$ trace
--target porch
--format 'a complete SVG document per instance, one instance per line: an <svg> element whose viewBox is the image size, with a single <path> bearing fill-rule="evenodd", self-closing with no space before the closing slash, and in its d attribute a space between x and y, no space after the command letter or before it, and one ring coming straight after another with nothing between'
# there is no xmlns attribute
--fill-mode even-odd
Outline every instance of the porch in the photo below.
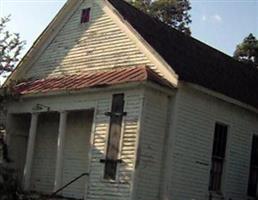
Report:
<svg viewBox="0 0 258 200"><path fill-rule="evenodd" d="M19 181L25 190L30 191L35 191L44 194L50 194L57 190L70 181L84 173L88 173L90 176L84 176L57 194L66 197L80 199L90 199L92 195L106 195L105 193L113 193L114 189L116 190L116 195L126 199L130 196L131 184L133 177L133 171L135 163L134 157L138 132L138 125L143 99L143 89L124 88L122 89L113 87L112 91L100 89L98 91L82 93L76 93L69 95L26 97L15 100L7 105L8 113L7 127L9 152L11 158L13 162L11 163L17 170ZM111 111L113 95L117 93L119 94L124 93L124 111L128 114L122 118L121 133L119 159L124 161L117 164L116 177L112 182L104 179L105 164L101 161L106 159L107 144L109 135L110 117L106 113Z"/></svg>
<svg viewBox="0 0 258 200"><path fill-rule="evenodd" d="M10 156L19 175L20 183L25 190L41 192L45 194L50 194L58 189L71 180L83 173L88 173L89 177L84 177L58 194L67 197L82 199L98 199L102 200L121 199L132 199L137 189L134 185L138 177L135 172L139 166L139 160L138 153L143 157L151 152L149 148L152 143L151 137L147 136L148 131L144 131L147 126L144 123L141 131L140 123L145 121L142 114L158 105L153 114L155 122L158 113L162 110L161 117L166 116L167 98L166 93L170 93L171 85L148 68L140 67L87 74L79 77L73 76L66 76L62 78L52 78L20 83L15 89L19 96L8 101L6 107L8 112L7 121L8 143L10 150ZM153 134L159 137L158 141L162 144L164 136L156 133L165 130L165 117L160 126L152 127ZM139 152L139 142L140 132L146 132L147 141L143 151ZM159 183L160 162L156 165L140 165L144 167L157 168L155 183ZM161 148L155 158L160 159L163 151ZM149 107L144 106L144 102Z"/></svg>
<svg viewBox="0 0 258 200"><path fill-rule="evenodd" d="M57 190L73 179L84 173L89 173L89 158L90 140L94 110L92 109L85 110L68 111L56 112L47 112L28 114L11 114L9 117L9 125L11 128L10 132L12 133L10 141L12 159L16 162L20 181L26 191L35 191L49 194ZM62 191L63 196L81 199L83 198L87 187L87 178L86 175Z"/></svg>

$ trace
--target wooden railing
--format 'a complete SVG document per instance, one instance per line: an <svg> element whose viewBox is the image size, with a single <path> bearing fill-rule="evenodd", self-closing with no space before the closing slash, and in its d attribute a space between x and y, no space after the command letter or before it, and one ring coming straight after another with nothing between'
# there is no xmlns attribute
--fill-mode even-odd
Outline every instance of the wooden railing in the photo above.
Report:
<svg viewBox="0 0 258 200"><path fill-rule="evenodd" d="M54 192L49 196L48 197L47 199L55 197L57 194L66 188L70 185L75 182L81 178L85 176L89 176L89 173L82 173L81 175L73 179L69 182L63 186L59 189Z"/></svg>

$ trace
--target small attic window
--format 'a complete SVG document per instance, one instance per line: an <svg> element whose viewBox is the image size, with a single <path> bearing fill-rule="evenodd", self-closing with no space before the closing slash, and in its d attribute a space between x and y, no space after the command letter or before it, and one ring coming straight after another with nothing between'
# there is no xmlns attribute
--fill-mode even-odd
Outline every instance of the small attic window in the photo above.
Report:
<svg viewBox="0 0 258 200"><path fill-rule="evenodd" d="M81 24L89 22L90 18L90 14L91 8L87 8L82 10L81 19Z"/></svg>

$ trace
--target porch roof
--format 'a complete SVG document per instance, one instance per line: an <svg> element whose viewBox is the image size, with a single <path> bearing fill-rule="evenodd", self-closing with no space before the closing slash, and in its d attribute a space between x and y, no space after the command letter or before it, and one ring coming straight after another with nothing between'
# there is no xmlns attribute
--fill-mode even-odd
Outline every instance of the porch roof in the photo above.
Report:
<svg viewBox="0 0 258 200"><path fill-rule="evenodd" d="M93 71L78 74L68 75L64 75L56 77L51 77L47 78L21 82L13 87L13 92L20 95L31 94L44 93L56 91L73 90L78 90L88 88L102 87L120 84L127 83L146 81L150 81L166 87L173 87L170 83L147 66L135 66L133 67L127 67L107 70L97 71L91 72Z"/></svg>

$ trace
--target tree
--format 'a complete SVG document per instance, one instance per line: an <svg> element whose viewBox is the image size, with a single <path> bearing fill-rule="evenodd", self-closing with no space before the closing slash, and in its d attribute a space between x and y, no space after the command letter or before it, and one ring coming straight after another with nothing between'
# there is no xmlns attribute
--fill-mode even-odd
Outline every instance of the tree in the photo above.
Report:
<svg viewBox="0 0 258 200"><path fill-rule="evenodd" d="M6 29L6 25L10 20L10 16L8 16L0 19L0 75L2 75L6 72L10 72L15 68L16 64L19 60L19 57L22 49L25 43L25 41L21 41L20 37L18 33L11 33L7 30Z"/></svg>
<svg viewBox="0 0 258 200"><path fill-rule="evenodd" d="M191 22L190 15L188 12L191 8L189 0L154 0L156 1L150 0L133 0L135 1L131 1L134 6L146 13L158 18L162 21L170 26L175 28L180 31L188 35L192 34L191 33L189 25Z"/></svg>
<svg viewBox="0 0 258 200"><path fill-rule="evenodd" d="M242 62L250 64L258 68L258 41L253 34L250 33L247 37L245 37L242 43L238 44L234 53L234 58Z"/></svg>

